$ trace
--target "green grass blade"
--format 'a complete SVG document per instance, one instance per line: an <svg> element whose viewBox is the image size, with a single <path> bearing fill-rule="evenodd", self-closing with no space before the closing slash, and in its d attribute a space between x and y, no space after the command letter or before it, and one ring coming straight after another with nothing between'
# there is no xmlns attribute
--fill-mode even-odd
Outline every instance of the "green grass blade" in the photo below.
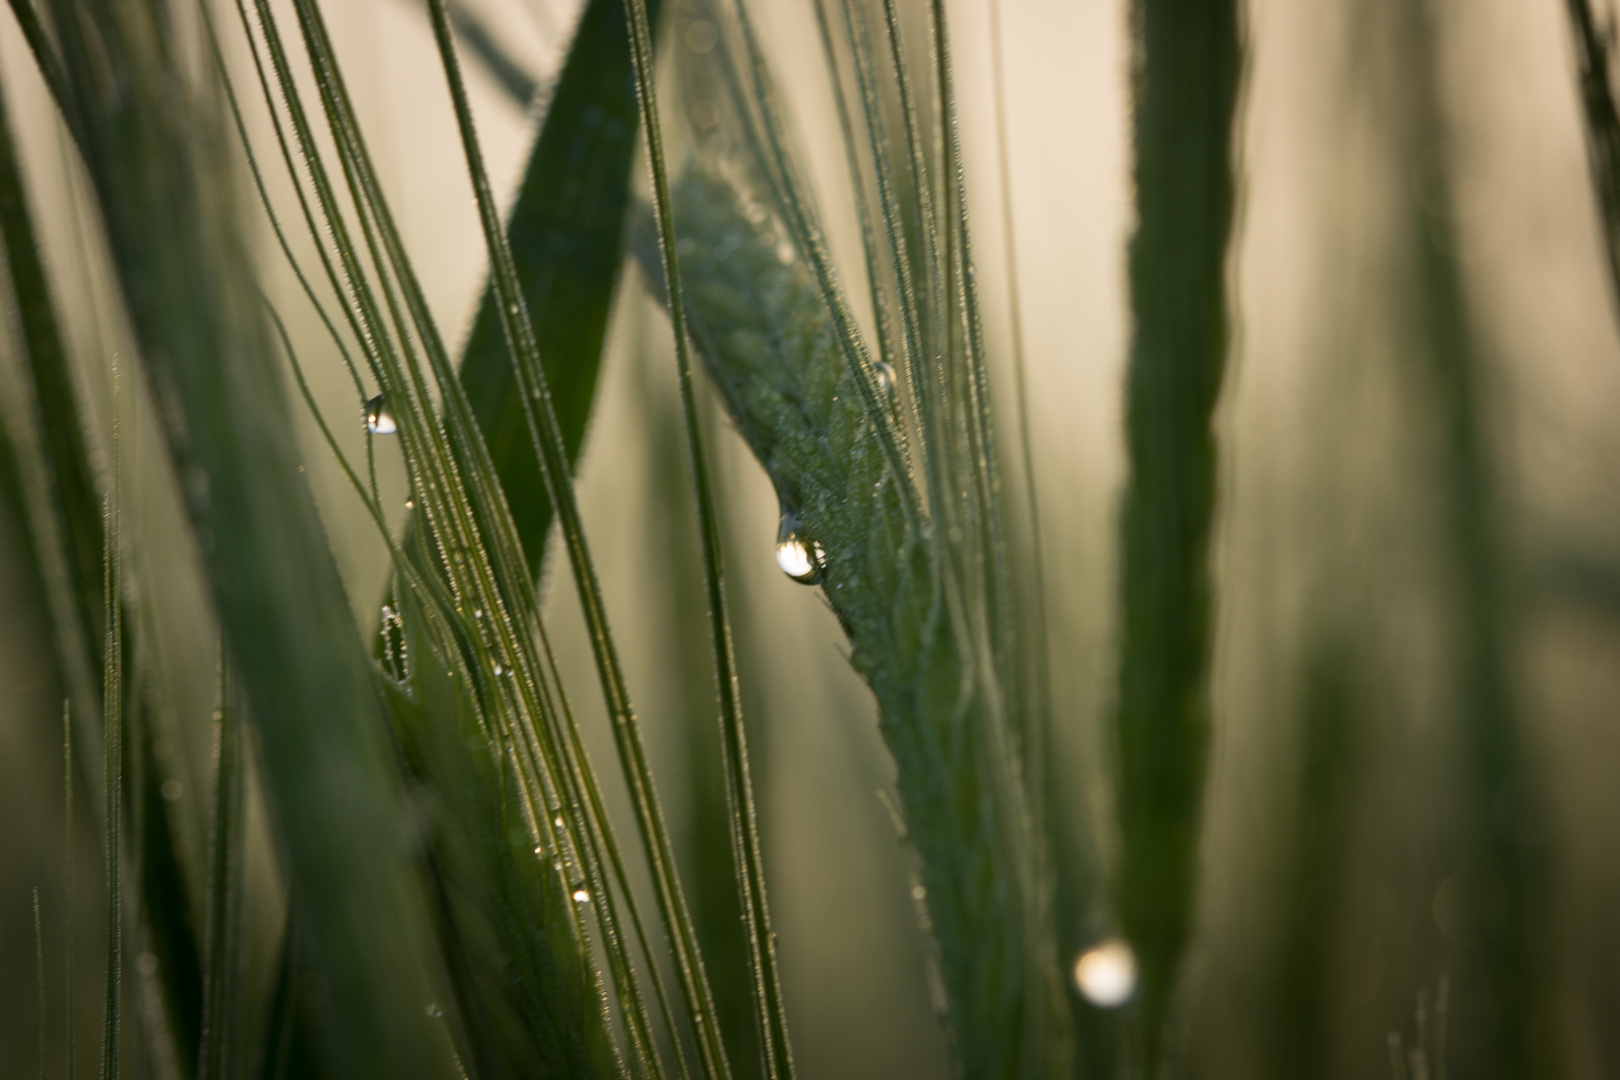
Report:
<svg viewBox="0 0 1620 1080"><path fill-rule="evenodd" d="M64 977L66 992L65 1038L65 1067L68 1080L73 1080L75 1073L75 1035L74 948L75 890L73 827L73 797L74 775L70 704L64 700L63 729L65 847L65 951Z"/></svg>
<svg viewBox="0 0 1620 1080"><path fill-rule="evenodd" d="M61 528L74 611L85 648L94 649L103 638L103 540L99 497L83 432L83 415L37 238L4 97L0 91L0 235L4 241L15 302L38 411L50 502ZM94 671L102 667L98 661L88 666Z"/></svg>
<svg viewBox="0 0 1620 1080"><path fill-rule="evenodd" d="M214 803L210 828L205 933L206 974L196 1076L201 1080L223 1080L233 1074L241 1003L238 997L241 944L240 918L244 840L243 799L243 755L240 743L240 722L232 695L229 661L221 652L219 702L214 725Z"/></svg>
<svg viewBox="0 0 1620 1080"><path fill-rule="evenodd" d="M1241 65L1237 8L1230 0L1193 4L1164 0L1136 0L1134 115L1137 228L1129 248L1129 283L1133 328L1127 384L1126 419L1129 477L1122 507L1121 656L1115 724L1118 772L1116 798L1121 838L1116 897L1118 919L1141 965L1137 1003L1145 1075L1154 1075L1162 1061L1165 1019L1192 921L1210 719L1207 679L1212 629L1209 543L1215 505L1216 452L1212 424L1228 351L1226 267L1234 198L1232 133Z"/></svg>
<svg viewBox="0 0 1620 1080"><path fill-rule="evenodd" d="M48 1046L47 1029L45 961L44 945L38 885L33 890L33 915L36 961L36 1002L38 1029L38 1080L45 1079Z"/></svg>
<svg viewBox="0 0 1620 1080"><path fill-rule="evenodd" d="M688 171L674 193L676 215L692 245L682 253L693 339L735 422L757 457L769 462L773 480L797 493L805 535L826 551L823 589L853 646L852 664L871 686L879 704L882 733L895 759L908 836L920 854L930 927L936 938L958 1059L969 1076L1033 1075L1034 1063L1022 1051L1026 1019L1026 874L1016 867L1021 856L1006 849L1007 814L1016 813L988 762L984 730L994 706L984 701L970 661L964 661L945 611L943 576L926 535L910 527L904 498L871 426L815 271L798 260L783 263L767 225L753 225L744 211L752 199L700 163Z"/></svg>
<svg viewBox="0 0 1620 1080"><path fill-rule="evenodd" d="M1417 151L1438 145L1447 130L1440 86L1440 4L1426 3L1404 9L1398 32L1404 47L1406 109L1401 112L1399 159L1413 162L1413 193L1403 209L1415 249L1416 319L1430 397L1429 416L1438 446L1440 557L1454 583L1448 591L1452 689L1464 763L1470 774L1464 789L1470 859L1504 894L1501 919L1470 958L1481 965L1485 1014L1491 1017L1487 1054L1496 1076L1515 1077L1554 1074L1560 1065L1546 1031L1552 975L1546 957L1551 913L1549 853L1502 811L1517 787L1536 784L1514 677L1512 602L1506 584L1510 564L1490 438L1485 352L1477 339L1461 265L1453 183L1446 155Z"/></svg>
<svg viewBox="0 0 1620 1080"><path fill-rule="evenodd" d="M638 126L629 43L622 0L592 0L585 8L505 229L520 290L534 325L534 332L569 463L578 459L595 392L609 312L622 260L623 227L629 202L630 164ZM545 539L554 514L532 445L514 370L498 316L496 293L487 287L460 365L460 377L498 472L531 569L537 573ZM653 0L648 16L656 22L659 4Z"/></svg>
<svg viewBox="0 0 1620 1080"><path fill-rule="evenodd" d="M620 752L664 920L674 946L681 985L707 1075L726 1078L729 1071L696 938L675 868L673 855L615 649L608 629L601 589L586 545L561 435L536 346L532 322L525 308L512 257L486 177L442 2L433 2L434 27L457 115L489 253L500 322L519 382L526 421L549 493L558 510ZM632 9L632 49L637 65L639 90L650 65L650 43L646 42L645 6ZM653 128L643 96L643 125Z"/></svg>
<svg viewBox="0 0 1620 1080"><path fill-rule="evenodd" d="M123 967L123 898L121 856L123 843L124 715L123 629L121 604L120 503L121 472L120 397L119 378L116 362L113 369L112 469L105 521L104 667L103 696L104 853L106 876L107 916L103 1028L101 1074L103 1080L118 1080L122 1047Z"/></svg>
<svg viewBox="0 0 1620 1080"><path fill-rule="evenodd" d="M1574 43L1578 81L1592 184L1597 201L1610 278L1611 294L1620 313L1620 112L1617 108L1610 73L1610 50L1613 43L1612 31L1607 37L1599 27L1590 0L1565 0Z"/></svg>
<svg viewBox="0 0 1620 1080"><path fill-rule="evenodd" d="M689 471L699 530L712 652L720 711L723 768L731 821L733 857L738 867L742 915L746 929L765 1077L793 1077L794 1071L765 886L765 876L723 575L719 532L695 404L686 310L655 85L650 27L644 0L626 0L631 16L637 91L647 143L667 304L672 320Z"/></svg>
<svg viewBox="0 0 1620 1080"><path fill-rule="evenodd" d="M111 14L58 2L56 21L71 78L88 81L97 68L82 32L92 26L105 56L121 74L121 94L80 97L97 103L85 118L86 159L140 352L163 408L164 431L216 601L262 740L269 789L309 922L335 1023L329 1040L336 1061L405 1077L451 1076L449 1045L422 1015L435 969L426 945L425 905L397 840L400 800L368 667L308 492L298 479L292 429L243 267L226 183L199 139L207 124L167 93L182 77L138 13Z"/></svg>

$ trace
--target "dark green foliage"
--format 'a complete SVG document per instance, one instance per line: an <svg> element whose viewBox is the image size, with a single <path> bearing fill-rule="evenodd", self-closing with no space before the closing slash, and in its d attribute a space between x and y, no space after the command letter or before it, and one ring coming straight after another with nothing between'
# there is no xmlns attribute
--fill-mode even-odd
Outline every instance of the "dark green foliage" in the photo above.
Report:
<svg viewBox="0 0 1620 1080"><path fill-rule="evenodd" d="M220 616L259 730L269 790L303 903L335 1022L325 1046L344 1072L380 1070L396 1077L451 1075L448 1041L421 1015L434 975L425 935L424 905L397 839L401 802L365 657L308 492L299 481L290 420L246 273L229 194L217 161L195 137L209 121L172 95L181 77L151 12L57 3L51 8L70 83L68 97L126 305ZM119 93L109 95L96 73L116 74Z"/></svg>
<svg viewBox="0 0 1620 1080"><path fill-rule="evenodd" d="M1138 224L1128 252L1132 330L1126 408L1129 479L1122 508L1120 658L1116 729L1118 775L1116 796L1121 842L1116 894L1118 918L1139 959L1141 979L1137 1003L1146 1074L1152 1077L1160 1064L1160 1040L1181 957L1191 931L1210 719L1207 680L1212 635L1209 545L1216 494L1216 453L1212 423L1228 351L1226 267L1233 209L1233 124L1241 62L1237 5L1229 0L1138 0L1133 4L1135 176Z"/></svg>
<svg viewBox="0 0 1620 1080"><path fill-rule="evenodd" d="M622 259L622 232L629 200L630 161L638 129L635 92L623 0L592 0L585 9L506 227L520 286L534 324L537 343L569 460L577 460L596 388L607 320ZM500 325L493 288L487 288L460 366L460 377L496 468L531 569L537 571L553 512L530 439L514 367ZM653 0L648 10L655 21L659 4Z"/></svg>

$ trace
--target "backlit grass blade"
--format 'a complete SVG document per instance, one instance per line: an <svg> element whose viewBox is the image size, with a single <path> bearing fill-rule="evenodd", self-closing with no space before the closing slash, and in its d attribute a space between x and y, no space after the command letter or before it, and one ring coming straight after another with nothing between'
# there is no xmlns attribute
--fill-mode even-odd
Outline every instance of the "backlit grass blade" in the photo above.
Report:
<svg viewBox="0 0 1620 1080"><path fill-rule="evenodd" d="M578 459L596 388L607 321L622 261L623 227L629 202L630 166L638 125L631 58L623 0L589 0L550 102L505 230L520 290L533 322L536 340L569 463ZM498 316L494 286L487 287L460 364L460 377L496 467L531 570L538 572L543 545L554 514L532 445L514 370ZM659 3L652 0L648 15L656 26Z"/></svg>
<svg viewBox="0 0 1620 1080"><path fill-rule="evenodd" d="M1591 180L1597 200L1613 298L1620 312L1620 113L1617 109L1610 73L1611 49L1614 41L1612 27L1606 32L1600 28L1590 0L1565 0L1574 43L1579 92L1582 107Z"/></svg>
<svg viewBox="0 0 1620 1080"><path fill-rule="evenodd" d="M1471 774L1464 788L1470 858L1504 896L1499 924L1477 945L1490 1024L1489 1059L1501 1077L1542 1075L1556 1069L1545 1030L1550 979L1546 940L1552 917L1547 900L1548 854L1502 808L1537 778L1529 758L1514 675L1512 601L1505 584L1510 564L1490 435L1485 352L1478 340L1459 259L1454 191L1446 156L1417 150L1437 145L1446 132L1440 87L1439 4L1426 3L1403 9L1399 23L1409 107L1401 113L1399 160L1411 161L1413 189L1404 208L1415 251L1416 323L1438 452L1440 555L1451 576L1447 591L1452 691L1464 763Z"/></svg>
<svg viewBox="0 0 1620 1080"><path fill-rule="evenodd" d="M334 1059L404 1077L450 1076L449 1044L421 1011L433 996L434 962L427 950L425 907L398 840L401 802L365 657L309 494L299 479L291 424L247 279L227 184L207 148L207 119L168 91L185 80L147 13L125 8L116 13L60 2L53 5L66 68L85 102L84 154L140 353L161 408L164 432L219 613L253 708L276 819L301 894L335 1023L326 1033ZM94 94L88 83L104 62L120 73L119 95ZM85 34L94 33L98 60L92 57Z"/></svg>
<svg viewBox="0 0 1620 1080"><path fill-rule="evenodd" d="M104 596L103 699L104 857L107 910L101 1075L104 1080L118 1080L122 1048L124 921L121 858L123 842L124 726L123 636L120 575L121 563L120 543L121 449L119 373L115 362L113 370L112 468L105 513Z"/></svg>
<svg viewBox="0 0 1620 1080"><path fill-rule="evenodd" d="M1209 558L1216 491L1216 449L1212 424L1229 346L1226 270L1234 200L1233 127L1241 65L1238 10L1233 0L1187 3L1176 0L1134 0L1133 111L1137 226L1129 248L1129 291L1133 323L1126 397L1126 430L1129 470L1121 521L1120 661L1115 726L1120 847L1116 893L1117 917L1138 958L1141 973L1135 1008L1146 1075L1155 1075L1163 1060L1166 1016L1192 925L1207 757L1211 726L1207 681L1213 624Z"/></svg>

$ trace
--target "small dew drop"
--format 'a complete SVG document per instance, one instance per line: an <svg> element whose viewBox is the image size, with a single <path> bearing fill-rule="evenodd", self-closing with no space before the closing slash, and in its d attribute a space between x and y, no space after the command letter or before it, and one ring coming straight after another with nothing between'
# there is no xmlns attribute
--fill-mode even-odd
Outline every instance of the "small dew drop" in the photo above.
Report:
<svg viewBox="0 0 1620 1080"><path fill-rule="evenodd" d="M149 977L156 974L159 965L156 955L149 951L144 951L139 954L136 964L137 969L141 975Z"/></svg>
<svg viewBox="0 0 1620 1080"><path fill-rule="evenodd" d="M501 663L497 662L493 666L493 671L496 676L500 676L505 673L505 669Z"/></svg>
<svg viewBox="0 0 1620 1080"><path fill-rule="evenodd" d="M554 818L554 826L559 830L564 828L565 824L563 817L559 816Z"/></svg>
<svg viewBox="0 0 1620 1080"><path fill-rule="evenodd" d="M373 434L385 435L397 433L397 423L386 403L385 395L379 394L366 403L365 414L367 429Z"/></svg>
<svg viewBox="0 0 1620 1080"><path fill-rule="evenodd" d="M1109 937L1081 954L1074 965L1074 978L1080 992L1090 1003L1100 1008L1116 1008L1128 1002L1135 992L1137 979L1137 962L1131 946L1120 937Z"/></svg>
<svg viewBox="0 0 1620 1080"><path fill-rule="evenodd" d="M768 215L766 208L761 204L756 202L750 202L744 209L744 214L748 221L756 226L764 224Z"/></svg>
<svg viewBox="0 0 1620 1080"><path fill-rule="evenodd" d="M911 894L913 899L918 902L922 902L926 899L927 893L926 887L920 884L912 886Z"/></svg>
<svg viewBox="0 0 1620 1080"><path fill-rule="evenodd" d="M717 42L718 35L715 25L705 20L694 20L687 28L685 35L687 46L695 53L705 53L711 50Z"/></svg>
<svg viewBox="0 0 1620 1080"><path fill-rule="evenodd" d="M164 781L160 788L163 799L172 802L179 800L183 790L183 786L180 780L172 778Z"/></svg>
<svg viewBox="0 0 1620 1080"><path fill-rule="evenodd" d="M874 366L878 384L883 391L892 401L897 395L897 383L894 369L887 361L877 361Z"/></svg>
<svg viewBox="0 0 1620 1080"><path fill-rule="evenodd" d="M802 527L797 515L790 511L784 511L781 520L776 548L776 558L778 565L785 574L801 584L815 585L821 582L825 554L819 544L806 540L801 531Z"/></svg>
<svg viewBox="0 0 1620 1080"><path fill-rule="evenodd" d="M776 245L775 253L780 263L787 265L791 264L794 260L796 252L792 243L788 239L784 239Z"/></svg>
<svg viewBox="0 0 1620 1080"><path fill-rule="evenodd" d="M435 1018L439 1017L443 1014L440 1006L436 1003L429 1003L426 1007L425 1011L427 1016Z"/></svg>
<svg viewBox="0 0 1620 1080"><path fill-rule="evenodd" d="M581 904L590 902L591 896L588 890L581 888L574 891L572 895L574 901Z"/></svg>

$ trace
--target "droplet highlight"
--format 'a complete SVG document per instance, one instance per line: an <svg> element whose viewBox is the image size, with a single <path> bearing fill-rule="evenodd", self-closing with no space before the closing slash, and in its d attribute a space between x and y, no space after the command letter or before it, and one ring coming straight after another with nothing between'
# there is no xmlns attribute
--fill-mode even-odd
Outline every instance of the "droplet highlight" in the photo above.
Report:
<svg viewBox="0 0 1620 1080"><path fill-rule="evenodd" d="M824 566L824 552L820 545L804 536L801 523L796 513L785 510L782 515L776 546L776 558L779 568L788 576L801 584L815 585L820 583Z"/></svg>
<svg viewBox="0 0 1620 1080"><path fill-rule="evenodd" d="M895 369L888 362L879 360L873 365L879 386L892 403L896 400L898 392Z"/></svg>
<svg viewBox="0 0 1620 1080"><path fill-rule="evenodd" d="M581 888L575 890L572 895L573 900L577 903L589 903L591 899L591 895L588 890Z"/></svg>
<svg viewBox="0 0 1620 1080"><path fill-rule="evenodd" d="M368 431L373 434L384 435L394 434L398 430L396 421L389 409L384 395L379 394L366 403L365 418Z"/></svg>
<svg viewBox="0 0 1620 1080"><path fill-rule="evenodd" d="M1124 939L1114 936L1103 940L1080 955L1074 966L1074 979L1081 994L1092 1004L1100 1008L1116 1008L1128 1002L1134 994L1137 983L1137 962L1132 948Z"/></svg>

